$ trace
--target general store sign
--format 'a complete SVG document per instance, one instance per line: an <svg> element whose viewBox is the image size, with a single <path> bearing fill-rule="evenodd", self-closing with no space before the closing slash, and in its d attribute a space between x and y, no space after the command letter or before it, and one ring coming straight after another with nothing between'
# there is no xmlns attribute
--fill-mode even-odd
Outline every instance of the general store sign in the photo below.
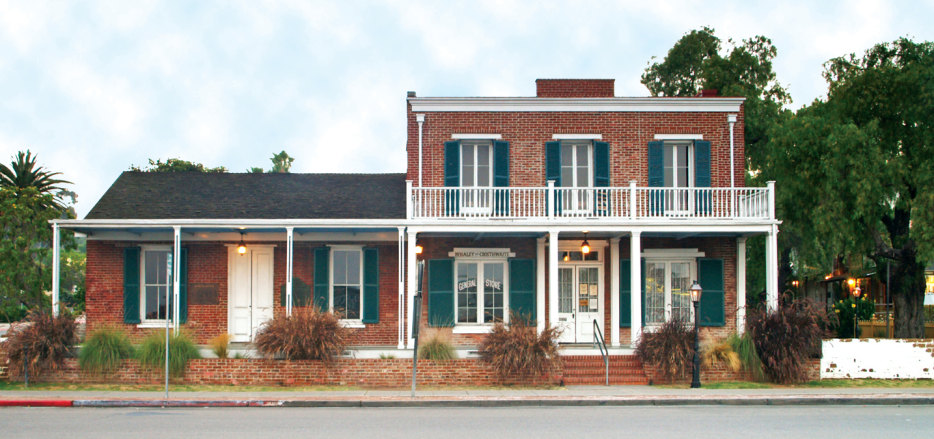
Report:
<svg viewBox="0 0 934 439"><path fill-rule="evenodd" d="M461 258L499 258L503 259L513 257L515 257L515 253L511 252L509 248L454 248L452 252L448 252L450 257Z"/></svg>

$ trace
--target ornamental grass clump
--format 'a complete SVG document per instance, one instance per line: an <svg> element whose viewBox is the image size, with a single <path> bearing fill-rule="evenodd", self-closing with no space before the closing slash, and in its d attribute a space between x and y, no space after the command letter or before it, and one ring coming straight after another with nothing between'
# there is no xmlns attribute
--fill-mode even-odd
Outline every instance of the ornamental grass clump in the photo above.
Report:
<svg viewBox="0 0 934 439"><path fill-rule="evenodd" d="M229 333L223 333L214 337L210 340L208 344L213 353L220 359L224 359L228 358L229 354L228 349L231 337Z"/></svg>
<svg viewBox="0 0 934 439"><path fill-rule="evenodd" d="M120 364L121 360L133 357L135 351L125 332L115 328L105 327L93 331L87 339L78 355L79 367L83 370L93 373L99 374L113 372Z"/></svg>
<svg viewBox="0 0 934 439"><path fill-rule="evenodd" d="M781 384L798 383L809 379L807 365L810 358L820 358L822 338L827 334L830 321L823 307L807 299L799 299L787 304L783 304L775 311L755 311L749 315L748 326L765 373L770 381Z"/></svg>
<svg viewBox="0 0 934 439"><path fill-rule="evenodd" d="M541 376L554 371L561 363L557 342L560 331L556 328L547 325L541 333L537 332L536 325L527 319L515 314L510 314L510 323L497 322L493 327L491 332L481 342L478 352L482 361L490 365L501 379Z"/></svg>
<svg viewBox="0 0 934 439"><path fill-rule="evenodd" d="M729 338L714 339L709 337L702 339L700 347L701 357L701 361L704 367L711 367L718 363L722 364L732 371L737 372L743 367L739 355L734 350Z"/></svg>
<svg viewBox="0 0 934 439"><path fill-rule="evenodd" d="M201 358L197 348L190 338L181 331L169 337L169 374L174 377L179 377L183 376L189 360ZM166 338L164 330L149 335L143 341L137 352L137 357L142 367L151 370L164 370L165 364L165 346Z"/></svg>
<svg viewBox="0 0 934 439"><path fill-rule="evenodd" d="M419 359L425 359L437 361L445 361L457 358L457 354L449 335L445 330L431 328L424 331L424 336L420 336L418 354Z"/></svg>
<svg viewBox="0 0 934 439"><path fill-rule="evenodd" d="M751 332L747 331L740 335L735 333L727 338L727 342L731 344L732 349L737 355L741 364L743 369L750 373L752 377L755 381L764 381L766 377L763 368L761 360L758 355Z"/></svg>
<svg viewBox="0 0 934 439"><path fill-rule="evenodd" d="M664 379L671 381L684 377L691 366L694 352L694 330L689 328L681 318L674 318L661 325L656 332L644 332L637 342L635 352L642 362L658 369Z"/></svg>
<svg viewBox="0 0 934 439"><path fill-rule="evenodd" d="M66 358L71 356L73 346L77 343L76 325L73 317L66 312L54 318L49 312L33 311L28 314L26 322L19 324L8 337L4 344L3 349L7 354L9 361L9 376L23 376L25 370L33 377L38 376L45 371L53 371L62 367Z"/></svg>
<svg viewBox="0 0 934 439"><path fill-rule="evenodd" d="M283 358L289 360L319 360L329 363L341 355L349 340L350 330L343 326L338 315L331 312L324 312L314 308L302 308L294 308L291 316L279 315L264 324L255 336L254 345L259 353L270 358Z"/></svg>

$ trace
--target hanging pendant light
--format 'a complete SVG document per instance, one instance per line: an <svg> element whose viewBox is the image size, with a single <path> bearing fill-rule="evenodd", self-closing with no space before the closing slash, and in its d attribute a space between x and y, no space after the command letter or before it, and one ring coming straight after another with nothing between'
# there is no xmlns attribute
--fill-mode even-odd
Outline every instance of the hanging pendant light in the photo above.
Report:
<svg viewBox="0 0 934 439"><path fill-rule="evenodd" d="M245 254L247 250L247 248L243 240L244 232L240 231L241 237L241 239L237 247L237 251L240 256L241 254L241 256Z"/></svg>
<svg viewBox="0 0 934 439"><path fill-rule="evenodd" d="M584 256L585 255L589 254L591 251L591 247L587 239L587 232L584 232L584 239L581 245L581 252Z"/></svg>

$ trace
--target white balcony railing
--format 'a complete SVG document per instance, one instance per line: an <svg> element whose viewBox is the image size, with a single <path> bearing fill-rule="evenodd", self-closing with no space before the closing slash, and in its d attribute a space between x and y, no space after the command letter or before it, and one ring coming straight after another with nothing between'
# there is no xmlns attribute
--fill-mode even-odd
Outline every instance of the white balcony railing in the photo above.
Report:
<svg viewBox="0 0 934 439"><path fill-rule="evenodd" d="M634 183L627 187L573 188L555 187L550 181L548 187L490 187L478 188L432 187L415 188L408 184L407 215L409 219L550 219L585 218L608 219L666 219L769 220L774 219L774 184L770 182L766 188L678 188L636 187Z"/></svg>

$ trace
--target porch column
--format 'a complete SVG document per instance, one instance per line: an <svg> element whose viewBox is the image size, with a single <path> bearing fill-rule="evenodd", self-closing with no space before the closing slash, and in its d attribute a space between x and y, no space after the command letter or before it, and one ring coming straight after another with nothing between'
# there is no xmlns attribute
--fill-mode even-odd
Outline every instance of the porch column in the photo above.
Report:
<svg viewBox="0 0 934 439"><path fill-rule="evenodd" d="M59 315L60 285L60 231L58 223L53 222L53 236L52 275L52 314L56 317Z"/></svg>
<svg viewBox="0 0 934 439"><path fill-rule="evenodd" d="M619 329L620 315L619 309L620 299L619 293L620 287L619 258L619 237L610 239L611 272L610 293L611 302L610 307L611 320L610 323L611 327L607 331L611 339L611 346L616 347L620 346L620 333Z"/></svg>
<svg viewBox="0 0 934 439"><path fill-rule="evenodd" d="M404 227L398 227L397 250L398 267L397 312L397 348L402 350L405 346L405 290L405 249L404 251L405 236Z"/></svg>
<svg viewBox="0 0 934 439"><path fill-rule="evenodd" d="M778 305L778 274L777 237L778 229L776 225L772 225L766 241L766 246L765 250L766 254L766 303L768 311L773 311L777 309Z"/></svg>
<svg viewBox="0 0 934 439"><path fill-rule="evenodd" d="M287 236L286 251L286 310L287 316L291 316L293 300L293 227L286 227Z"/></svg>
<svg viewBox="0 0 934 439"><path fill-rule="evenodd" d="M739 335L743 334L745 327L746 301L746 237L738 237L736 241L737 242L736 279L736 330Z"/></svg>
<svg viewBox="0 0 934 439"><path fill-rule="evenodd" d="M416 257L415 250L417 233L409 230L406 248L407 296L407 307L408 325L406 337L407 337L407 349L414 349L414 340L413 335L414 325L419 321L419 316L414 316L414 300L417 289L417 278Z"/></svg>
<svg viewBox="0 0 934 439"><path fill-rule="evenodd" d="M631 335L630 340L631 346L635 346L642 332L642 323L643 319L642 312L641 293L642 289L641 256L641 231L636 230L631 232L630 253L630 265L631 269L630 280L631 284L630 288L631 294Z"/></svg>
<svg viewBox="0 0 934 439"><path fill-rule="evenodd" d="M548 233L549 242L548 257L548 301L549 323L551 327L557 327L558 305L558 245L558 230L550 230Z"/></svg>
<svg viewBox="0 0 934 439"><path fill-rule="evenodd" d="M546 289L545 282L545 237L541 237L537 239L536 268L536 274L537 278L536 283L536 301L537 330L540 334L545 328L545 306L546 298L545 293Z"/></svg>
<svg viewBox="0 0 934 439"><path fill-rule="evenodd" d="M173 326L174 334L178 334L179 326L180 298L180 258L181 250L180 246L181 230L181 226L173 226L174 231L173 248L173 262L172 266L173 290Z"/></svg>

